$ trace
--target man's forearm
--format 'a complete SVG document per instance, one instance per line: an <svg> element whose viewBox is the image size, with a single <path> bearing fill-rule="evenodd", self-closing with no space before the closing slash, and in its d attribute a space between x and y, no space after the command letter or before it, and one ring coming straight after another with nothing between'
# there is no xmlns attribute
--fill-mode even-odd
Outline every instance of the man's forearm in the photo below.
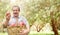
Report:
<svg viewBox="0 0 60 35"><path fill-rule="evenodd" d="M9 21L7 20L3 23L3 27L6 28L8 25Z"/></svg>

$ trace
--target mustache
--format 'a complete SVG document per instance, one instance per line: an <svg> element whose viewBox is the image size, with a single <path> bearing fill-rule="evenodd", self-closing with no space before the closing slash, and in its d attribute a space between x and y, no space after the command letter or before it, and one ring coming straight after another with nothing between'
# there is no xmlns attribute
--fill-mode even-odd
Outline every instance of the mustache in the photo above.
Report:
<svg viewBox="0 0 60 35"><path fill-rule="evenodd" d="M17 13L12 13L15 14L19 14Z"/></svg>

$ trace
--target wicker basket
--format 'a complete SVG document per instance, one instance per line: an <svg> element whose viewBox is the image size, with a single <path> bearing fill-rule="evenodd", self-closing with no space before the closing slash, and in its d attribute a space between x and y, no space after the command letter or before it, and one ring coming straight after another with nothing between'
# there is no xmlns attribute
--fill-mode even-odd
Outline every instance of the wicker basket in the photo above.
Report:
<svg viewBox="0 0 60 35"><path fill-rule="evenodd" d="M12 27L8 26L7 28L8 32L8 35L20 35L20 32L21 30L26 28L26 26L20 27L21 26L16 26Z"/></svg>

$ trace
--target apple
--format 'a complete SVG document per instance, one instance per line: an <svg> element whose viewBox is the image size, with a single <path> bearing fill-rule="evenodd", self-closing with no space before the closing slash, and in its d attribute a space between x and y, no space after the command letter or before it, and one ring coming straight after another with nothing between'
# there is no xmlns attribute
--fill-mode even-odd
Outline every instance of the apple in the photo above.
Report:
<svg viewBox="0 0 60 35"><path fill-rule="evenodd" d="M9 11L7 13L6 11L6 16L11 15Z"/></svg>
<svg viewBox="0 0 60 35"><path fill-rule="evenodd" d="M23 27L25 25L24 22L20 22L19 25Z"/></svg>
<svg viewBox="0 0 60 35"><path fill-rule="evenodd" d="M17 25L12 23L10 26L15 26Z"/></svg>

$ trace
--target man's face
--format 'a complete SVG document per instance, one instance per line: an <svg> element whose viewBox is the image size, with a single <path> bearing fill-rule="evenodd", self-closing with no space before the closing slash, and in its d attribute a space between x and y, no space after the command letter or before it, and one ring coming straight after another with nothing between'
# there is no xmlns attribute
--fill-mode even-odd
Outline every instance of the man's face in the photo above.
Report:
<svg viewBox="0 0 60 35"><path fill-rule="evenodd" d="M18 17L19 15L19 8L17 7L13 7L13 13L14 17Z"/></svg>

